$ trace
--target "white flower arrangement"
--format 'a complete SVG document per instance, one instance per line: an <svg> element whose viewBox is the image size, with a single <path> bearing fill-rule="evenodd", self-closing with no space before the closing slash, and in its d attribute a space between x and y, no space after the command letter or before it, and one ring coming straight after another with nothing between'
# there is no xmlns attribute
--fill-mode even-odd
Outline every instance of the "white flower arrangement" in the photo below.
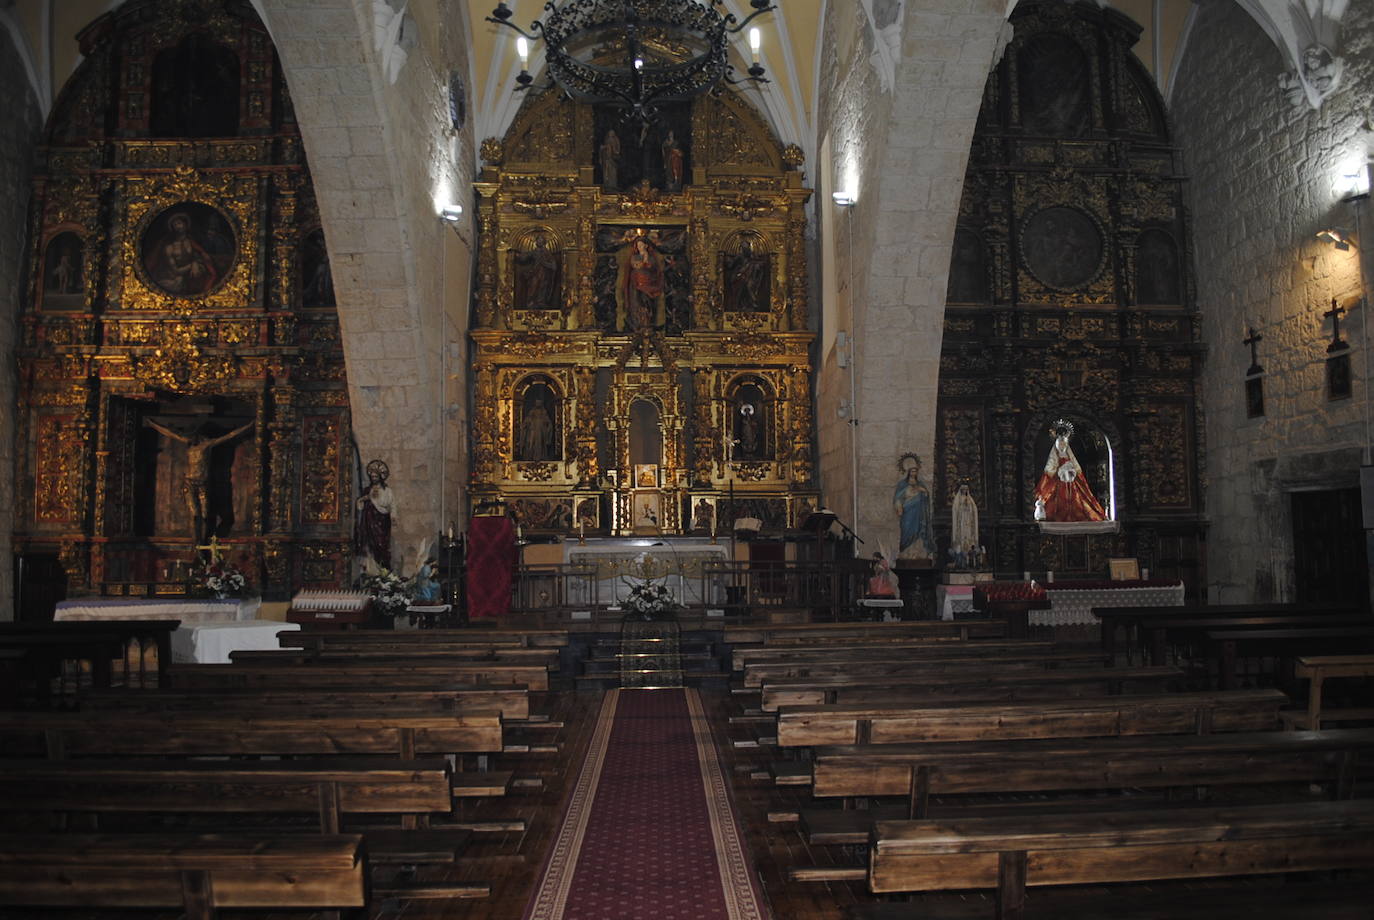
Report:
<svg viewBox="0 0 1374 920"><path fill-rule="evenodd" d="M192 587L195 592L213 596L221 599L242 596L247 585L246 579L242 572L231 563L226 561L217 561L199 565L193 570Z"/></svg>
<svg viewBox="0 0 1374 920"><path fill-rule="evenodd" d="M412 602L414 595L413 579L407 579L388 569L382 568L375 574L364 574L360 576L358 586L372 597L375 608L381 613L394 615L402 613Z"/></svg>
<svg viewBox="0 0 1374 920"><path fill-rule="evenodd" d="M647 618L672 611L676 605L671 592L664 584L648 582L633 585L628 595L622 603L622 608L630 612L642 615Z"/></svg>

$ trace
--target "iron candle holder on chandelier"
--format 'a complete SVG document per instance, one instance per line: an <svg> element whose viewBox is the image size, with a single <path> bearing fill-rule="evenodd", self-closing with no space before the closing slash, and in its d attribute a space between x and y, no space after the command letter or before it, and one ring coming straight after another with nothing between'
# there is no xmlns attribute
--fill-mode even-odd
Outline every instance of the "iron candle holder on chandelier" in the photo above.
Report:
<svg viewBox="0 0 1374 920"><path fill-rule="evenodd" d="M734 14L718 10L725 0L565 0L560 5L548 0L545 19L532 22L527 32L510 21L513 13L506 2L500 2L486 20L518 32L517 47L521 62L517 91L525 90L534 82L528 68L529 42L543 40L548 74L572 99L593 104L609 104L630 109L630 117L646 122L654 120L659 103L686 100L716 90L720 83L768 82L760 58L760 35L757 27L748 32L752 61L743 80L732 79L733 69L728 60L730 36L743 31L756 17L776 9L772 0L750 0L751 13L741 22Z"/></svg>

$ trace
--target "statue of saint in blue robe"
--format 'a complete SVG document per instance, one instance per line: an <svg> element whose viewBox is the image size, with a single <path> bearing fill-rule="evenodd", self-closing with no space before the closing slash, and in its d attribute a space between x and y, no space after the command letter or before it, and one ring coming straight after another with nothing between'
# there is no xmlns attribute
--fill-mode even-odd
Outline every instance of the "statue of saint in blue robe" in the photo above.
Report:
<svg viewBox="0 0 1374 920"><path fill-rule="evenodd" d="M907 475L898 482L894 490L893 503L900 525L900 540L899 559L930 559L934 557L934 542L931 526L931 509L930 494L926 486L919 479L919 465L914 464L907 468Z"/></svg>

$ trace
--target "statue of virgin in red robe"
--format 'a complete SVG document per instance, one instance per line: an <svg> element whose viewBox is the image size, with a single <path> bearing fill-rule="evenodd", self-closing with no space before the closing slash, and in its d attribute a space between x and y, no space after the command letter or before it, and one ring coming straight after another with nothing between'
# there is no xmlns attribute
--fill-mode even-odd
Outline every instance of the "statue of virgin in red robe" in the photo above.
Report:
<svg viewBox="0 0 1374 920"><path fill-rule="evenodd" d="M1052 522L1089 522L1107 520L1107 513L1089 486L1069 444L1069 439L1073 432L1071 423L1059 419L1051 429L1055 439L1035 491L1036 500L1043 503L1045 520Z"/></svg>

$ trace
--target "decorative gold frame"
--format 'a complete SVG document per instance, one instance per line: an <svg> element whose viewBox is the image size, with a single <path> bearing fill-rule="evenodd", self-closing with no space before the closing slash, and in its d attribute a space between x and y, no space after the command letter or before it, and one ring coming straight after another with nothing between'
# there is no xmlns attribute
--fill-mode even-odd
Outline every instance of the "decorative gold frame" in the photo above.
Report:
<svg viewBox="0 0 1374 920"><path fill-rule="evenodd" d="M258 214L259 178L239 172L204 172L188 166L179 166L168 176L157 175L134 177L125 180L127 231L122 241L121 306L127 309L171 312L186 316L206 308L248 308L258 306L257 274L260 232ZM165 210L183 202L195 202L215 209L227 218L233 227L237 244L236 257L225 280L214 291L190 297L175 296L162 290L148 278L142 264L139 248L148 226Z"/></svg>

